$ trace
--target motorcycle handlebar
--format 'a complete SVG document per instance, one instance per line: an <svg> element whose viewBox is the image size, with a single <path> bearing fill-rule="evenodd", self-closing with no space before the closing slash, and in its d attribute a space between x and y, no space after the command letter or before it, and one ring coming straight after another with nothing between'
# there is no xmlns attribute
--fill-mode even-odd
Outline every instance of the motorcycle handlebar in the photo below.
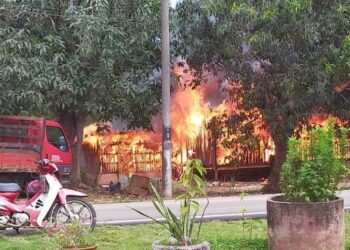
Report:
<svg viewBox="0 0 350 250"><path fill-rule="evenodd" d="M43 159L35 161L35 163L40 164L38 165L45 167L43 166L48 166L49 162L47 159Z"/></svg>

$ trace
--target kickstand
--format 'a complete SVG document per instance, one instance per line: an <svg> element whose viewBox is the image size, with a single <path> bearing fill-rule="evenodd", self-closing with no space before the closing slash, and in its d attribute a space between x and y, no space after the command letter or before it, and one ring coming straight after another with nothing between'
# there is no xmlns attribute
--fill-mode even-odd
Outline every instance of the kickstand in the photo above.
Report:
<svg viewBox="0 0 350 250"><path fill-rule="evenodd" d="M19 234L19 228L17 227L16 228L12 228L17 232L15 233Z"/></svg>

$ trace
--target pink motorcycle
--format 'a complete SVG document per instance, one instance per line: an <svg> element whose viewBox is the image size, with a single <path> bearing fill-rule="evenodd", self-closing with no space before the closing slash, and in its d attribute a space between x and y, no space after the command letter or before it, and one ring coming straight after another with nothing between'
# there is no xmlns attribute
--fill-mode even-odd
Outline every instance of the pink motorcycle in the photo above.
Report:
<svg viewBox="0 0 350 250"><path fill-rule="evenodd" d="M55 164L46 159L37 161L40 175L40 190L32 197L22 204L14 200L19 196L21 189L19 185L15 183L0 183L0 228L13 228L18 231L19 229L25 227L33 227L40 228L50 224L55 225L69 223L72 221L79 221L89 227L94 228L96 224L96 214L95 210L91 204L83 198L87 196L86 194L76 191L64 188L63 187L56 173L59 170Z"/></svg>

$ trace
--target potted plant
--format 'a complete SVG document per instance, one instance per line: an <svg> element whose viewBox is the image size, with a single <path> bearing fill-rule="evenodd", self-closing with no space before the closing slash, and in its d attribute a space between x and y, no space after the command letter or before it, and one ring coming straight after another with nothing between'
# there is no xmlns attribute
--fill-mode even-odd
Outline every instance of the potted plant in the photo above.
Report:
<svg viewBox="0 0 350 250"><path fill-rule="evenodd" d="M89 233L91 229L86 226L78 220L75 220L70 223L57 225L49 231L49 235L53 237L56 244L60 246L60 249L64 249L85 250L97 250L97 245L92 245L88 243L86 237Z"/></svg>
<svg viewBox="0 0 350 250"><path fill-rule="evenodd" d="M164 250L168 249L177 250L209 250L210 248L209 243L205 241L203 242L199 242L199 236L202 222L201 218L198 228L196 238L192 238L196 216L199 211L199 203L192 199L199 195L204 195L205 193L203 186L202 178L206 171L199 159L191 159L185 163L184 172L178 183L185 188L185 192L175 198L181 202L179 213L179 217L165 205L164 201L155 187L151 184L152 190L155 196L153 203L154 207L165 220L164 224L138 210L134 209L133 210L146 217L151 219L166 229L170 234L170 239L163 241L155 241L152 246L152 250ZM208 204L208 202L202 213L202 219Z"/></svg>
<svg viewBox="0 0 350 250"><path fill-rule="evenodd" d="M307 249L331 249L333 250L344 249L344 205L343 199L335 196L338 189L337 185L348 173L343 156L345 152L347 129L335 130L334 121L328 121L327 127L317 127L313 129L305 136L299 139L294 137L289 139L287 157L282 169L281 175L283 195L273 197L267 201L267 217L269 245L270 249L296 249L300 250Z"/></svg>

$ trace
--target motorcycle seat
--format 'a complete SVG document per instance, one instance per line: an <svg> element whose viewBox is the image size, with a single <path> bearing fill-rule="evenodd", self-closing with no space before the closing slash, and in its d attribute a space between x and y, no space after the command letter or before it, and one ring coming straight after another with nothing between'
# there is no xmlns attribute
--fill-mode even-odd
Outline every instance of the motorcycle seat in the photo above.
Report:
<svg viewBox="0 0 350 250"><path fill-rule="evenodd" d="M21 190L20 186L16 183L0 183L0 192L20 192Z"/></svg>

